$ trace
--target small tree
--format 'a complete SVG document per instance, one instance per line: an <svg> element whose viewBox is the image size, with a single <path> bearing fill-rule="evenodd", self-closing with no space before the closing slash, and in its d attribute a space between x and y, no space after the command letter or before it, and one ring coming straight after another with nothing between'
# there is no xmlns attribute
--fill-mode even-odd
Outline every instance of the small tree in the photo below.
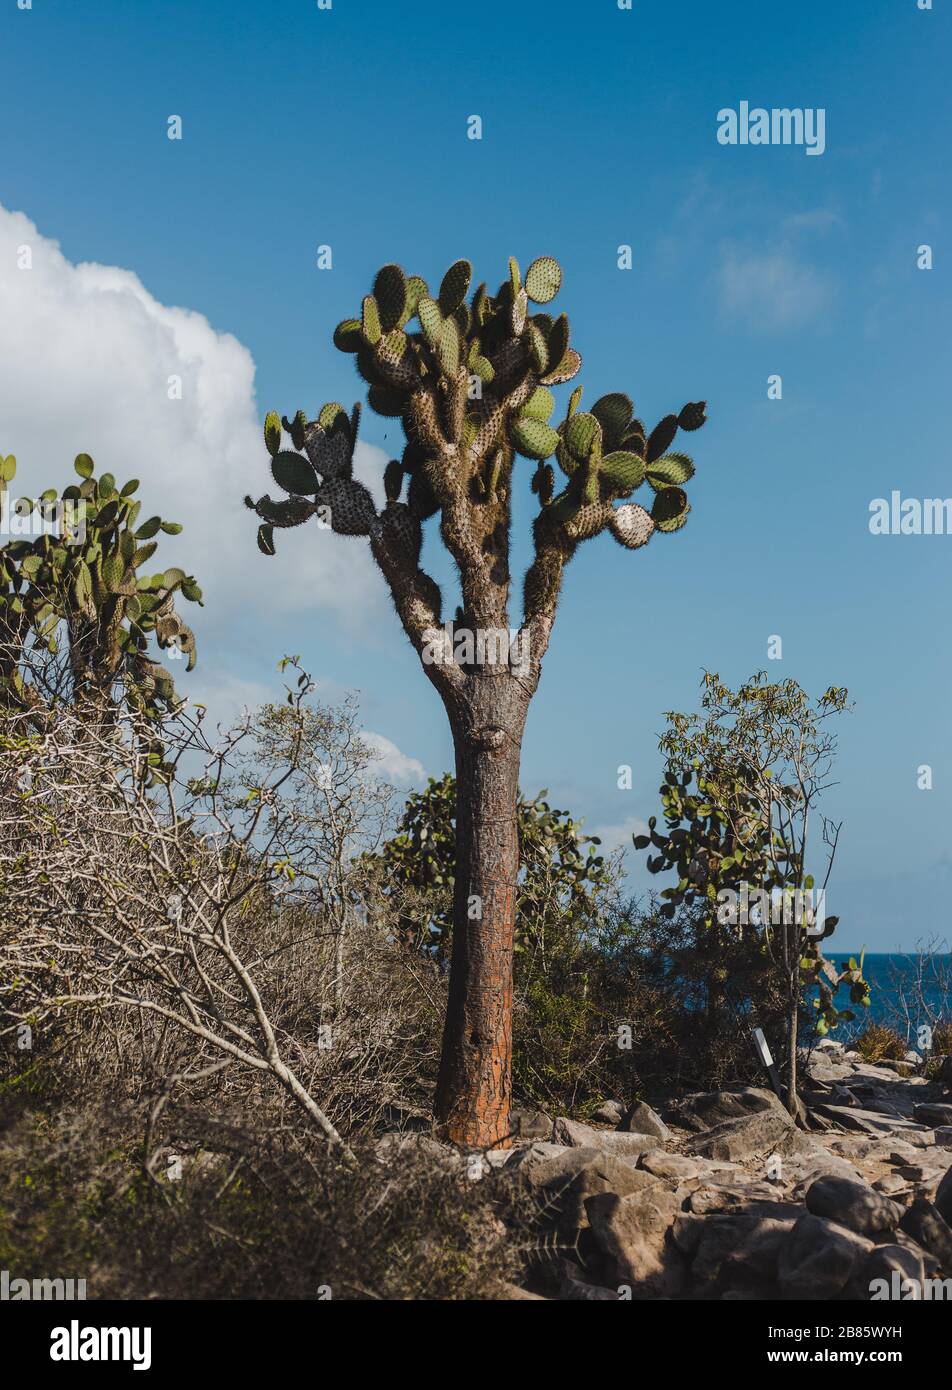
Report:
<svg viewBox="0 0 952 1390"><path fill-rule="evenodd" d="M515 259L495 295L482 284L468 300L472 266L462 259L449 267L434 298L423 280L392 264L381 268L357 318L344 320L333 335L338 349L354 354L373 411L401 422L407 446L383 473L387 505L379 513L368 491L351 476L360 408L347 415L338 403L326 404L312 421L301 411L290 420L269 413L264 426L272 473L286 500L245 499L259 515L258 547L267 555L274 551L274 529L300 525L312 517L338 533L367 537L406 632L446 709L455 746L457 797L453 946L449 998L435 1108L440 1126L452 1140L486 1146L507 1137L511 1090L512 971L519 860L517 813L519 765L524 724L553 625L565 567L581 543L606 530L630 550L684 525L689 509L683 487L695 470L685 454L668 452L680 427L692 431L704 423L704 403L691 403L647 432L626 395L601 396L589 413L579 411L581 389L575 389L559 427L549 424L556 404L550 389L576 377L582 360L569 343L569 319L528 308L552 302L561 287L561 267L551 256L534 260L523 279ZM533 528L535 557L525 577L521 626L509 628L510 517L516 455L535 462L531 486L540 504ZM419 563L425 521L433 516L459 574L462 601L454 625L443 625L441 592ZM650 511L624 500L646 481L654 495ZM565 479L557 493L553 455ZM282 422L294 448L282 448Z"/></svg>
<svg viewBox="0 0 952 1390"><path fill-rule="evenodd" d="M173 676L150 656L151 639L177 659L187 654L189 670L195 664L195 635L175 610L175 595L200 604L203 596L194 578L177 567L150 574L142 571L157 549L157 534L179 534L182 525L154 516L139 524L141 502L133 499L139 485L134 479L119 489L111 473L95 479L93 459L81 453L74 463L80 482L67 486L60 495L51 488L36 501L24 499L9 511L11 538L0 549L0 704L9 711L22 711L38 727L53 707L64 702L97 719L108 718L119 702L137 711L154 724L176 703ZM4 492L15 475L16 461L12 455L0 460L0 484ZM161 761L158 743L150 756L155 764Z"/></svg>
<svg viewBox="0 0 952 1390"><path fill-rule="evenodd" d="M669 762L661 792L666 833L658 832L656 818L649 819L649 835L632 837L636 848L660 851L646 862L651 873L677 871L678 883L662 891L664 915L671 917L680 903L704 904L714 995L730 935L753 928L761 934L763 949L779 975L786 998L788 1106L796 1114L798 1015L807 991L813 990L818 1033L855 1016L850 1010L837 1010L834 997L840 983L849 983L851 1003L869 1005L869 988L858 961L839 973L824 957L819 943L831 935L840 919L816 912L816 879L807 866L818 801L830 785L837 740L828 721L848 708L846 689L831 687L814 703L794 679L772 684L762 671L734 692L715 673L704 672L700 715L667 712L668 727L659 743ZM826 862L820 890L823 904L842 826L820 815Z"/></svg>
<svg viewBox="0 0 952 1390"><path fill-rule="evenodd" d="M517 811L520 864L516 909L516 951L537 955L544 966L547 950L547 932L567 913L582 923L591 922L600 910L600 895L616 881L612 864L599 852L600 838L583 834L581 822L547 803L545 788L529 801L520 796ZM424 791L410 793L397 833L384 843L378 855L384 892L409 890L416 895L420 911L405 909L400 923L405 941L443 964L449 959L452 936L452 911L456 872L456 782L450 773L438 780L430 778Z"/></svg>

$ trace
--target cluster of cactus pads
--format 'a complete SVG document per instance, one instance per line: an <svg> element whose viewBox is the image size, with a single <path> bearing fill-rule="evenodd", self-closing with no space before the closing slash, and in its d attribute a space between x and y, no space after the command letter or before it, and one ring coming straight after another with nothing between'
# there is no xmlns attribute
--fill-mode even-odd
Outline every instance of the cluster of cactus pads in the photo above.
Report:
<svg viewBox="0 0 952 1390"><path fill-rule="evenodd" d="M581 387L573 391L564 421L553 427L554 397L550 388L569 382L580 371L581 357L569 343L569 320L534 307L548 305L561 288L562 270L555 258L541 257L530 264L524 282L516 260L494 295L481 283L470 296L471 265L462 259L449 267L434 297L423 279L391 264L381 268L358 316L340 322L333 337L337 348L355 356L357 369L369 386L368 405L380 415L401 420L407 443L401 459L388 463L384 478L387 506L379 516L369 492L351 476L360 407L348 414L338 403L325 404L314 421L301 411L291 420L269 413L264 432L274 480L288 498L244 499L260 518L258 545L267 554L274 552L274 528L296 526L323 509L333 531L393 542L417 559L423 521L442 510L444 539L457 558L485 551L508 497L515 454L537 462L531 485L541 504L535 525L536 563L527 577L526 614L553 599L552 586L577 544L607 528L623 547L638 548L656 532L672 532L684 525L689 509L684 487L695 469L686 454L668 451L679 428L690 431L705 423L705 403L691 403L647 432L625 394L602 395L589 412L580 411ZM654 494L650 510L624 500L645 482ZM565 479L557 492L553 456ZM289 435L293 449L282 448L283 431ZM480 506L486 509L485 525L475 515Z"/></svg>
<svg viewBox="0 0 952 1390"><path fill-rule="evenodd" d="M141 502L133 500L139 485L134 479L119 488L110 473L95 479L93 459L82 453L74 460L79 482L66 487L60 496L52 489L31 505L38 516L43 505L63 523L54 531L11 539L0 550L0 697L28 707L37 694L24 681L20 656L29 645L55 655L65 634L76 699L95 692L108 693L116 682L122 682L124 701L153 719L177 702L172 674L149 657L150 640L188 656L188 670L195 664L195 643L192 631L175 610L176 594L201 605L202 593L194 578L177 567L146 574L143 569L157 548L156 536L161 532L171 535L181 532L181 525L153 516L139 524ZM15 477L15 458L0 459L0 475L5 486Z"/></svg>

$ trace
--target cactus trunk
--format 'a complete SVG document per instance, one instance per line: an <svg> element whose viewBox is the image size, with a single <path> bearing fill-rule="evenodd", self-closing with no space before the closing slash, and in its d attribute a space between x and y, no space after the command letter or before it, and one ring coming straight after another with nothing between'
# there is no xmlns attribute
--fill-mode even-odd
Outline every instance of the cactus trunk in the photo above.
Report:
<svg viewBox="0 0 952 1390"><path fill-rule="evenodd" d="M508 1139L511 1095L513 958L519 853L517 811L520 756L527 701L522 687L509 674L476 678L463 707L450 710L456 753L457 802L456 815L456 871L449 999L435 1105L435 1117L443 1134L454 1143L487 1148Z"/></svg>

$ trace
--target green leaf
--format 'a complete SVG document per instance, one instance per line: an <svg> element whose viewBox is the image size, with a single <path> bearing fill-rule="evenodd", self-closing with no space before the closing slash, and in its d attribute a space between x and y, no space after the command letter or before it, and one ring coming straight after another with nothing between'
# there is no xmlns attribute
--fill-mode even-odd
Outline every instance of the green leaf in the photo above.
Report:
<svg viewBox="0 0 952 1390"><path fill-rule="evenodd" d="M92 459L88 454L82 453L77 456L74 462L74 467L77 474L84 479L88 479L92 476L94 469L94 463Z"/></svg>

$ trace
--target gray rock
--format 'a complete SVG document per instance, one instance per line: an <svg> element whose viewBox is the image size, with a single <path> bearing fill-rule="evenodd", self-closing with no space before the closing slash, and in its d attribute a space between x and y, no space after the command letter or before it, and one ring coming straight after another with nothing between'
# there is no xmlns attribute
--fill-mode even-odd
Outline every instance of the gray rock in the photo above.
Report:
<svg viewBox="0 0 952 1390"><path fill-rule="evenodd" d="M670 1114L674 1122L697 1133L714 1127L724 1122L746 1117L753 1113L763 1111L778 1111L785 1116L787 1113L781 1101L773 1092L762 1088L746 1087L735 1091L717 1091L692 1094L675 1103L670 1109Z"/></svg>
<svg viewBox="0 0 952 1390"><path fill-rule="evenodd" d="M743 1117L726 1120L688 1142L685 1150L690 1154L733 1161L764 1155L789 1142L797 1132L792 1119L785 1110L773 1108L746 1113Z"/></svg>
<svg viewBox="0 0 952 1390"><path fill-rule="evenodd" d="M623 1106L619 1102L612 1100L607 1100L594 1112L591 1118L596 1122L616 1126L621 1125L625 1114Z"/></svg>
<svg viewBox="0 0 952 1390"><path fill-rule="evenodd" d="M703 1222L691 1266L691 1276L694 1294L707 1295L727 1288L760 1289L775 1280L779 1250L794 1229L795 1217L776 1219L741 1214L731 1216L711 1217Z"/></svg>
<svg viewBox="0 0 952 1390"><path fill-rule="evenodd" d="M561 1229L575 1231L588 1226L587 1203L589 1198L599 1194L612 1193L620 1197L626 1197L661 1185L658 1178L608 1154L599 1152L561 1188L556 1199ZM555 1192L552 1186L546 1190Z"/></svg>
<svg viewBox="0 0 952 1390"><path fill-rule="evenodd" d="M875 1292L882 1294L883 1290L875 1287L876 1280L884 1280L888 1291L887 1297L892 1297L892 1291L898 1285L900 1296L905 1281L911 1281L921 1294L925 1273L924 1261L921 1253L907 1246L896 1244L878 1245L870 1254L866 1262L857 1276L857 1292L869 1300Z"/></svg>
<svg viewBox="0 0 952 1390"><path fill-rule="evenodd" d="M799 1213L800 1207L782 1201L775 1186L764 1182L754 1182L745 1184L721 1184L707 1183L691 1193L687 1201L688 1211L698 1215L729 1214L741 1214L777 1217L788 1217Z"/></svg>
<svg viewBox="0 0 952 1390"><path fill-rule="evenodd" d="M512 1283L503 1283L496 1288L495 1299L499 1301L549 1301L542 1296Z"/></svg>
<svg viewBox="0 0 952 1390"><path fill-rule="evenodd" d="M674 1241L668 1239L668 1232L678 1212L678 1198L658 1182L650 1188L622 1198L610 1192L590 1197L586 1204L588 1218L598 1247L616 1266L619 1284L629 1284L635 1297L671 1297L682 1291L686 1281L686 1262Z"/></svg>
<svg viewBox="0 0 952 1390"><path fill-rule="evenodd" d="M379 1163L390 1164L401 1156L422 1155L444 1164L455 1165L462 1162L462 1157L457 1150L436 1140L432 1136L412 1131L385 1134L374 1145L374 1154Z"/></svg>
<svg viewBox="0 0 952 1390"><path fill-rule="evenodd" d="M934 1130L936 1146L946 1148L952 1148L952 1125L947 1126L939 1126Z"/></svg>
<svg viewBox="0 0 952 1390"><path fill-rule="evenodd" d="M903 1212L900 1206L865 1183L834 1175L827 1175L819 1178L810 1186L805 1195L806 1209L814 1215L827 1218L863 1236L875 1238L894 1231Z"/></svg>
<svg viewBox="0 0 952 1390"><path fill-rule="evenodd" d="M952 1168L950 1168L940 1182L935 1197L935 1206L946 1221L952 1226Z"/></svg>
<svg viewBox="0 0 952 1390"><path fill-rule="evenodd" d="M871 1242L824 1218L808 1212L798 1219L791 1233L780 1249L777 1261L778 1286L783 1297L815 1301L834 1297L844 1289L860 1262L866 1258L873 1247Z"/></svg>
<svg viewBox="0 0 952 1390"><path fill-rule="evenodd" d="M872 1109L824 1103L816 1106L819 1113L827 1118L832 1119L846 1129L873 1136L902 1131L904 1138L915 1131L913 1122L904 1119L900 1116L886 1115Z"/></svg>
<svg viewBox="0 0 952 1390"><path fill-rule="evenodd" d="M679 1154L670 1154L658 1148L644 1153L639 1160L639 1167L656 1176L684 1182L698 1178L707 1167L698 1160Z"/></svg>
<svg viewBox="0 0 952 1390"><path fill-rule="evenodd" d="M896 1173L889 1173L873 1182L872 1186L877 1191L886 1196L892 1197L909 1191L909 1181Z"/></svg>
<svg viewBox="0 0 952 1390"><path fill-rule="evenodd" d="M636 1158L650 1149L660 1147L661 1142L656 1136L618 1131L603 1131L563 1117L556 1120L554 1128L554 1140L567 1145L582 1148L595 1148L619 1157L623 1156Z"/></svg>
<svg viewBox="0 0 952 1390"><path fill-rule="evenodd" d="M620 1301L619 1291L592 1284L582 1279L567 1274L563 1277L558 1294L559 1299L567 1301Z"/></svg>
<svg viewBox="0 0 952 1390"><path fill-rule="evenodd" d="M952 1125L952 1104L940 1103L919 1103L914 1106L913 1115L916 1120L925 1125L931 1127Z"/></svg>
<svg viewBox="0 0 952 1390"><path fill-rule="evenodd" d="M900 1223L901 1229L917 1243L936 1258L944 1270L952 1270L952 1230L937 1207L924 1198L916 1198L905 1211Z"/></svg>
<svg viewBox="0 0 952 1390"><path fill-rule="evenodd" d="M638 1102L624 1117L621 1122L621 1128L626 1131L656 1136L663 1143L669 1142L672 1138L671 1132L657 1113L644 1102Z"/></svg>
<svg viewBox="0 0 952 1390"><path fill-rule="evenodd" d="M517 1109L510 1112L509 1128L511 1136L523 1139L537 1139L545 1141L552 1140L553 1121L545 1112Z"/></svg>
<svg viewBox="0 0 952 1390"><path fill-rule="evenodd" d="M916 1050L908 1050L905 1054L904 1059L905 1061L914 1065L919 1065L922 1061L922 1057Z"/></svg>

